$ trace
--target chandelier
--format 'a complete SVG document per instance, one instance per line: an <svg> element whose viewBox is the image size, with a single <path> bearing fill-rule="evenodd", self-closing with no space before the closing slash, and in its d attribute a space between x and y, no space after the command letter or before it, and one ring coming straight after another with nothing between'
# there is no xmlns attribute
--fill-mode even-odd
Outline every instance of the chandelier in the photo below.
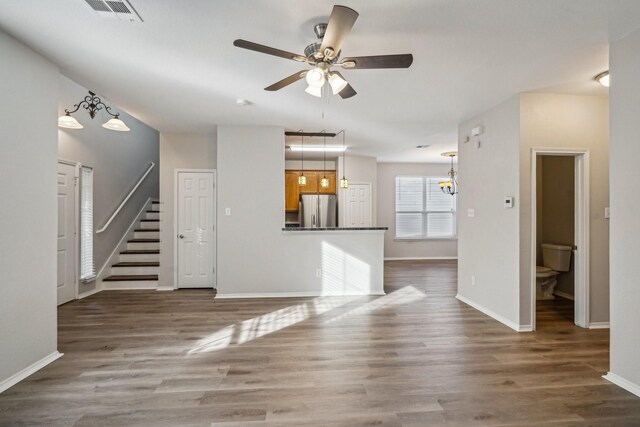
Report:
<svg viewBox="0 0 640 427"><path fill-rule="evenodd" d="M65 115L58 118L58 123L59 127L74 129L81 129L85 127L70 115L76 113L81 107L88 111L89 115L93 119L99 111L103 110L111 116L113 117L101 126L107 129L117 131L128 131L130 130L126 125L119 117L119 113L112 113L111 108L104 103L95 93L89 91L89 95L85 96L85 99L74 105L75 109L71 110L65 109Z"/></svg>
<svg viewBox="0 0 640 427"><path fill-rule="evenodd" d="M456 178L457 174L454 169L453 164L453 159L457 154L456 150L451 152L447 152L440 154L444 157L450 157L451 161L451 168L448 174L448 180L444 181L441 181L438 183L443 193L448 194L452 196L458 193L458 183Z"/></svg>

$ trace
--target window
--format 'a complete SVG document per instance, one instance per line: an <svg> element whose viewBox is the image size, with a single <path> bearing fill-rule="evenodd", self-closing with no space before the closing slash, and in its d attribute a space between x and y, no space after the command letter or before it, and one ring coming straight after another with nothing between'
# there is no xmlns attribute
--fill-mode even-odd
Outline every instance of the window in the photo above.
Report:
<svg viewBox="0 0 640 427"><path fill-rule="evenodd" d="M417 176L398 176L396 180L396 238L405 239L456 238L456 197L443 193L437 183L448 178Z"/></svg>
<svg viewBox="0 0 640 427"><path fill-rule="evenodd" d="M93 280L96 276L95 269L93 239L94 234L93 215L93 170L83 166L80 171L80 281L87 282Z"/></svg>

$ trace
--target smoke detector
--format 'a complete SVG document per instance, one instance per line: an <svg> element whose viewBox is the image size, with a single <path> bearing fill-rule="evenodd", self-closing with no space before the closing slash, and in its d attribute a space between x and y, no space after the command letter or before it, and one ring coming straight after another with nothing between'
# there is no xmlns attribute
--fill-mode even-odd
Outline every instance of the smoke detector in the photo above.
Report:
<svg viewBox="0 0 640 427"><path fill-rule="evenodd" d="M94 11L99 16L104 18L121 20L131 22L143 22L141 17L127 0L84 0Z"/></svg>

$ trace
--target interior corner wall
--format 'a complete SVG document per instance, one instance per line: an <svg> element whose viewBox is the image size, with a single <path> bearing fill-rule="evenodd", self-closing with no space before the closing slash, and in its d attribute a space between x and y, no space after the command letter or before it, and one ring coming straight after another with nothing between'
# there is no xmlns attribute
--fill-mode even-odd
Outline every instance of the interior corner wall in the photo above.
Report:
<svg viewBox="0 0 640 427"><path fill-rule="evenodd" d="M378 222L376 205L377 207L377 161L375 157L347 155L338 157L337 166L338 198L338 225L341 226L345 223L345 204L346 190L339 187L339 181L343 175L348 179L349 183L371 183L372 199L371 207L372 215L372 226L377 226Z"/></svg>
<svg viewBox="0 0 640 427"><path fill-rule="evenodd" d="M174 251L176 234L174 219L175 201L175 169L216 169L216 134L200 134L160 133L160 159L159 163L160 177L160 199L161 203L160 222L160 256L159 287L173 288L175 284L175 255Z"/></svg>
<svg viewBox="0 0 640 427"><path fill-rule="evenodd" d="M99 112L93 120L82 107L74 116L85 128L79 130L58 128L58 159L72 161L93 168L94 176L94 229L99 229L104 226L114 212L146 171L153 161L156 165L104 232L94 236L94 252L96 268L99 272L108 260L111 254L149 198L157 199L159 194L159 133L120 109L98 94L120 117L130 129L129 133L107 130L101 126L112 117L103 111ZM88 95L87 89L64 76L60 76L60 99L58 105L58 115L64 115L64 109L72 109L74 105ZM79 294L95 290L96 281L88 283L79 283Z"/></svg>
<svg viewBox="0 0 640 427"><path fill-rule="evenodd" d="M56 276L57 266L57 139L58 67L0 30L0 91L3 101L0 105L0 156L2 163L0 170L0 219L0 237L0 271L2 275L0 287L0 384L32 365L57 352Z"/></svg>
<svg viewBox="0 0 640 427"><path fill-rule="evenodd" d="M640 339L638 339L638 325L640 325L640 288L639 284L640 272L640 247L638 240L640 233L640 192L636 186L640 179L640 145L639 141L640 129L640 79L640 30L620 40L612 43L610 50L610 72L612 84L610 91L610 102L611 214L610 275L611 293L610 372L635 387L636 395L640 392Z"/></svg>
<svg viewBox="0 0 640 427"><path fill-rule="evenodd" d="M520 130L520 266L520 322L523 326L531 324L531 250L531 148L547 148L588 149L590 161L589 168L590 236L590 322L609 322L609 220L604 218L604 210L609 204L609 130L608 97L594 96L530 93L525 93L520 96L521 103Z"/></svg>
<svg viewBox="0 0 640 427"><path fill-rule="evenodd" d="M519 186L520 126L520 96L514 96L491 110L461 124L458 130L459 137L464 141L468 135L472 141L459 143L458 176L459 180L458 213L458 293L461 298L471 302L513 328L519 327L519 226L520 204L518 200ZM515 196L515 206L509 209L503 206L503 196ZM471 137L471 129L479 125L484 127L484 133L478 137ZM475 216L470 218L467 214L469 209L475 209ZM480 148L476 148L475 142L480 139ZM471 283L475 275L475 286Z"/></svg>
<svg viewBox="0 0 640 427"><path fill-rule="evenodd" d="M457 239L404 240L395 240L396 227L395 220L395 177L400 176L425 176L446 177L450 168L450 164L400 163L377 163L377 222L382 226L387 226L389 229L385 236L384 248L385 258L457 258Z"/></svg>

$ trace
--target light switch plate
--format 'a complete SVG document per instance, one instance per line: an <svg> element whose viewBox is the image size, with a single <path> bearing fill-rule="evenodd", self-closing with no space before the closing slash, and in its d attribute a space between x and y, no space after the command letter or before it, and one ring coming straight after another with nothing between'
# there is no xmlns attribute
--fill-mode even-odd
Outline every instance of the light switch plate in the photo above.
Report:
<svg viewBox="0 0 640 427"><path fill-rule="evenodd" d="M475 210L474 208L470 208L468 209L467 210L467 217L471 218L475 217Z"/></svg>
<svg viewBox="0 0 640 427"><path fill-rule="evenodd" d="M231 216L231 208L225 208L225 216Z"/></svg>
<svg viewBox="0 0 640 427"><path fill-rule="evenodd" d="M514 204L514 200L513 196L505 196L504 201L504 207L507 208L513 208Z"/></svg>
<svg viewBox="0 0 640 427"><path fill-rule="evenodd" d="M604 218L606 219L610 219L610 207L605 207Z"/></svg>

